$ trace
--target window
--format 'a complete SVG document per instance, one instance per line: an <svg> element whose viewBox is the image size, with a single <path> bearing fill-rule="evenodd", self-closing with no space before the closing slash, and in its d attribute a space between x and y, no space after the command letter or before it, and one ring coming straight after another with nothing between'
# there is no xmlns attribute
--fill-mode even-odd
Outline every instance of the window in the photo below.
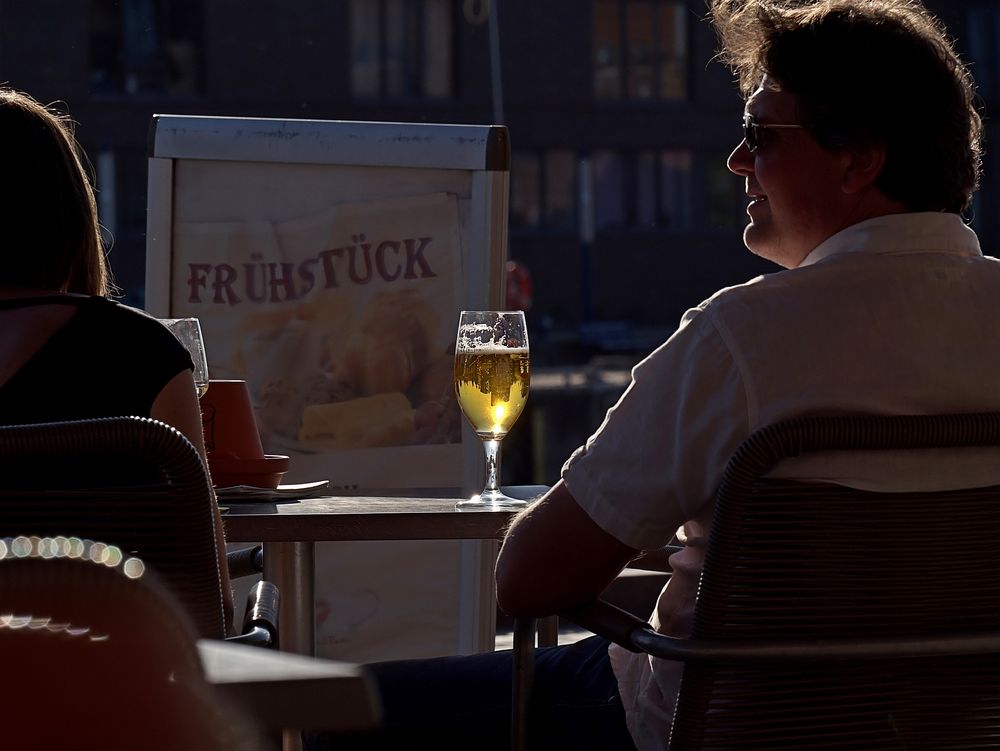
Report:
<svg viewBox="0 0 1000 751"><path fill-rule="evenodd" d="M515 152L512 157L510 201L510 223L512 228L539 229L553 232L576 233L577 157L571 150L559 149L542 153L526 152Z"/></svg>
<svg viewBox="0 0 1000 751"><path fill-rule="evenodd" d="M593 156L595 225L597 230L618 229L655 230L666 229L690 229L694 223L692 175L692 154L685 150L665 150L659 152L619 153L610 151L598 152Z"/></svg>
<svg viewBox="0 0 1000 751"><path fill-rule="evenodd" d="M730 172L726 165L726 154L705 157L706 221L710 229L737 229L742 227L746 218L745 211L747 201L744 189L744 181Z"/></svg>
<svg viewBox="0 0 1000 751"><path fill-rule="evenodd" d="M594 223L595 229L599 231L611 228L621 227L625 224L626 214L625 174L624 161L620 154L612 151L602 151L594 154L592 158Z"/></svg>
<svg viewBox="0 0 1000 751"><path fill-rule="evenodd" d="M1000 82L997 78L997 69L1000 58L997 51L1000 46L1000 11L990 5L971 5L967 12L968 23L966 29L966 36L969 56L976 82L978 93L986 99L995 98L1000 92Z"/></svg>
<svg viewBox="0 0 1000 751"><path fill-rule="evenodd" d="M512 227L537 228L541 226L541 166L537 154L515 152L512 156L510 181L510 223Z"/></svg>
<svg viewBox="0 0 1000 751"><path fill-rule="evenodd" d="M637 228L653 229L667 227L687 227L690 217L690 155L686 152L646 152L637 154L634 159L634 180L630 181L634 196L630 213L630 225Z"/></svg>
<svg viewBox="0 0 1000 751"><path fill-rule="evenodd" d="M96 93L192 95L201 90L202 9L201 0L90 0L90 68L91 88Z"/></svg>
<svg viewBox="0 0 1000 751"><path fill-rule="evenodd" d="M739 180L726 170L724 160L713 159L712 165L721 166L721 172L711 174L707 186L708 217L702 216L706 202L696 200L696 190L701 184L696 178L696 161L691 151L678 149L643 152L622 152L606 149L581 158L571 150L551 150L543 153L515 152L512 159L510 226L515 228L575 234L579 231L579 211L592 211L595 231L637 231L688 230L707 217L714 226L731 227L740 218L737 208L742 192ZM579 171L582 163L590 178L581 182L590 195L580 195Z"/></svg>
<svg viewBox="0 0 1000 751"><path fill-rule="evenodd" d="M690 152L682 150L661 151L659 162L660 182L658 186L658 202L660 209L658 225L664 227L690 229L693 223L692 188L692 156ZM734 178L731 182L738 187L739 183Z"/></svg>
<svg viewBox="0 0 1000 751"><path fill-rule="evenodd" d="M571 150L554 150L546 153L544 160L545 195L544 220L546 229L563 232L572 232L576 230L576 179L577 157Z"/></svg>
<svg viewBox="0 0 1000 751"><path fill-rule="evenodd" d="M351 83L353 96L361 98L413 97L439 99L451 97L453 92L453 0L351 0Z"/></svg>
<svg viewBox="0 0 1000 751"><path fill-rule="evenodd" d="M678 100L687 98L686 62L688 53L687 34L687 14L685 4L676 0L593 0L593 38L594 92L597 99L618 100Z"/></svg>
<svg viewBox="0 0 1000 751"><path fill-rule="evenodd" d="M595 96L600 99L621 99L622 84L621 35L619 7L617 0L596 0L594 4L593 22L594 26L594 88Z"/></svg>

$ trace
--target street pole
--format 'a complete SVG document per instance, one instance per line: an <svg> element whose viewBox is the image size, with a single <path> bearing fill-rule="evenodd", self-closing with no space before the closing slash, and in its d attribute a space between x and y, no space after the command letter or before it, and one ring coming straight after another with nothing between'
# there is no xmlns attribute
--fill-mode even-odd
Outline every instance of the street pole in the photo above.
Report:
<svg viewBox="0 0 1000 751"><path fill-rule="evenodd" d="M578 161L578 190L580 253L582 322L586 324L592 320L593 316L592 281L594 261L595 221L594 209L593 168L592 160L588 154L581 154Z"/></svg>
<svg viewBox="0 0 1000 751"><path fill-rule="evenodd" d="M483 0L489 3L489 26L490 46L491 82L493 105L493 118L494 124L500 125L504 124L503 99L501 68L501 59L499 35L498 6L498 0Z"/></svg>

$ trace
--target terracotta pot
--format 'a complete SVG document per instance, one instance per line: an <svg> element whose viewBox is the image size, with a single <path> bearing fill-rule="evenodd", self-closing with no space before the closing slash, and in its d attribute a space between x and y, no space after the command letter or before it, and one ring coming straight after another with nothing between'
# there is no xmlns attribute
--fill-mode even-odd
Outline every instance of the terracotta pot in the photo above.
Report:
<svg viewBox="0 0 1000 751"><path fill-rule="evenodd" d="M214 453L240 459L258 459L264 456L247 384L245 380L211 380L207 391L200 401L201 405L205 445L210 461Z"/></svg>
<svg viewBox="0 0 1000 751"><path fill-rule="evenodd" d="M243 485L275 488L289 467L289 456L264 455L246 380L211 380L207 392L201 399L202 418L209 470L215 486L220 487Z"/></svg>

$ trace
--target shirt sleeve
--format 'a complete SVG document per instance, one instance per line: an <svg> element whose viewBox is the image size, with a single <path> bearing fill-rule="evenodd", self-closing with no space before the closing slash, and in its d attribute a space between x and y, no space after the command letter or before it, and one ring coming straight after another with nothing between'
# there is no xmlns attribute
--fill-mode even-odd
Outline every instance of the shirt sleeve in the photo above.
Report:
<svg viewBox="0 0 1000 751"><path fill-rule="evenodd" d="M561 476L579 505L600 527L626 545L639 549L651 549L667 544L681 524L697 515L712 499L728 459L749 432L746 389L738 366L717 327L711 309L704 306L687 311L677 331L662 345L634 368L630 385L593 436L566 461Z"/></svg>

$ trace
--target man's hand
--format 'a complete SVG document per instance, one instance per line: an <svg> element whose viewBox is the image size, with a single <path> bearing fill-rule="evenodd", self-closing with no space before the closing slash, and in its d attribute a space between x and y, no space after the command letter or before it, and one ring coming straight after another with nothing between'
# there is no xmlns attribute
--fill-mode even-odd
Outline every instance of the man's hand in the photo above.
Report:
<svg viewBox="0 0 1000 751"><path fill-rule="evenodd" d="M638 552L622 543L599 527L579 506L563 482L559 481L543 498L516 517L503 543L496 568L497 598L501 609L510 616L543 617L591 600L598 596Z"/></svg>

